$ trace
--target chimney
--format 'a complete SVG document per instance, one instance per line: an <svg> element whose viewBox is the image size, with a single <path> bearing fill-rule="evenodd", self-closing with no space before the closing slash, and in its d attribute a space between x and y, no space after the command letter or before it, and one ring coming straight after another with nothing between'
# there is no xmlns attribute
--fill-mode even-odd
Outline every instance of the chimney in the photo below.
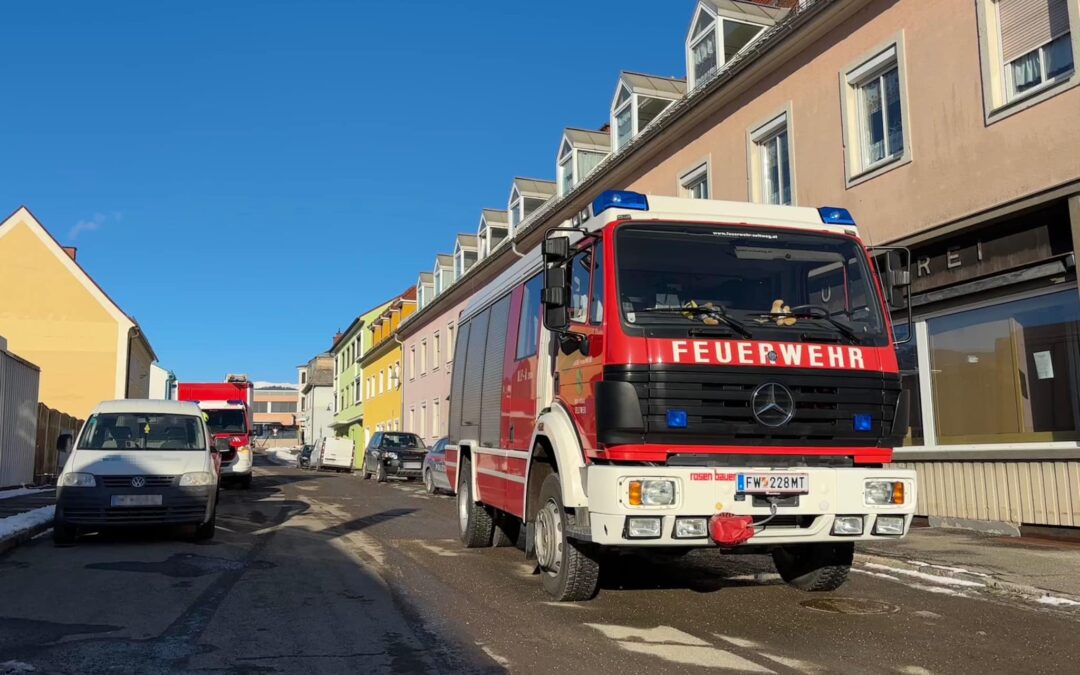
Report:
<svg viewBox="0 0 1080 675"><path fill-rule="evenodd" d="M332 347L336 346L342 337L343 333L339 331L335 333L332 343Z"/></svg>
<svg viewBox="0 0 1080 675"><path fill-rule="evenodd" d="M76 261L77 255L77 248L75 247L64 246L63 249L66 254L74 261Z"/></svg>

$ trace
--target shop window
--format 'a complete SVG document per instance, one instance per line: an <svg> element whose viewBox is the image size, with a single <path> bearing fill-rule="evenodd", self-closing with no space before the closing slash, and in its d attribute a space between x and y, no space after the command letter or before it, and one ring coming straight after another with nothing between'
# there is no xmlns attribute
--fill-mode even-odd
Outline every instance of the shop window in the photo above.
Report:
<svg viewBox="0 0 1080 675"><path fill-rule="evenodd" d="M908 428L904 435L904 446L920 446L925 444L921 407L920 380L918 359L919 347L918 332L914 333L912 340L905 342L912 327L906 323L895 327L895 334L897 341L903 343L896 346L901 379L902 395L908 397L910 408Z"/></svg>
<svg viewBox="0 0 1080 675"><path fill-rule="evenodd" d="M927 320L937 441L940 445L1071 441L1080 440L1080 297L1075 289L1071 289L960 312Z"/></svg>

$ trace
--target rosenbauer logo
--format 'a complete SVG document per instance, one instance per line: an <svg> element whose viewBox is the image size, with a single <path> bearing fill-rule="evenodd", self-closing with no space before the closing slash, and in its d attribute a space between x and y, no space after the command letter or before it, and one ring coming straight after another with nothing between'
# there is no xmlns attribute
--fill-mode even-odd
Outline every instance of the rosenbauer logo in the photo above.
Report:
<svg viewBox="0 0 1080 675"><path fill-rule="evenodd" d="M772 366L804 368L866 370L863 348L849 346L794 343L778 343L743 341L703 340L671 340L670 345L670 362L719 365Z"/></svg>

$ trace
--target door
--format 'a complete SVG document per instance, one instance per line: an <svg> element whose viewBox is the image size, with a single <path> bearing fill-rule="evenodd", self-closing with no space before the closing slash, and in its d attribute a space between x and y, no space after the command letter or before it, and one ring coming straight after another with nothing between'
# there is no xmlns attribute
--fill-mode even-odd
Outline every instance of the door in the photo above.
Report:
<svg viewBox="0 0 1080 675"><path fill-rule="evenodd" d="M537 274L515 290L512 299L508 336L505 352L503 390L503 411L501 435L501 447L507 450L503 468L510 477L507 481L506 510L520 517L524 515L525 481L531 449L530 445L537 415L539 344L541 321L541 296L543 283L542 274Z"/></svg>

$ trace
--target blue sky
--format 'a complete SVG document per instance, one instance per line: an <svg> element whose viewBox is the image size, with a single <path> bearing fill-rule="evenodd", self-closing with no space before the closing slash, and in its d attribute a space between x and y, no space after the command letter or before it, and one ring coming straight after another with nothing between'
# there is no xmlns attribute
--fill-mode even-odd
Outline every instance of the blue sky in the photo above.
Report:
<svg viewBox="0 0 1080 675"><path fill-rule="evenodd" d="M564 126L597 127L604 124L619 69L684 76L683 38L695 2L548 0L540 3L275 0L44 2L4 3L0 16L5 31L0 76L5 102L0 118L0 210L5 216L24 203L61 242L79 247L79 261L146 331L162 363L184 380L220 379L228 372L245 372L258 379L294 381L295 365L328 348L333 334L369 307L411 285L439 251L450 252L455 232L474 232L482 207L504 207L513 175L554 178L554 155Z"/></svg>

